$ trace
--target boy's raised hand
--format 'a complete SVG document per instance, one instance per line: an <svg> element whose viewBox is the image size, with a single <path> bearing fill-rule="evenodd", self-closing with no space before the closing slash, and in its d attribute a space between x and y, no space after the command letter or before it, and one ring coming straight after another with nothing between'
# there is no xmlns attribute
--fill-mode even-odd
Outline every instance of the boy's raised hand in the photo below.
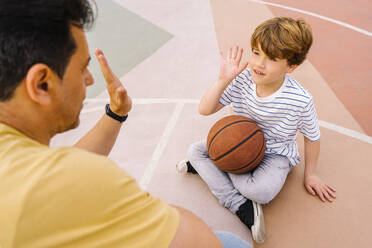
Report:
<svg viewBox="0 0 372 248"><path fill-rule="evenodd" d="M247 67L248 63L249 62L245 62L241 64L240 64L243 52L243 48L239 48L239 46L236 46L233 50L231 46L228 50L226 59L223 55L222 51L220 51L220 70L219 79L224 81L227 83L229 83Z"/></svg>
<svg viewBox="0 0 372 248"><path fill-rule="evenodd" d="M128 96L127 91L124 87L121 82L118 78L112 71L103 53L100 49L96 49L95 54L97 58L102 72L104 77L107 84L107 88L110 98L110 109L116 114L122 116L127 115L130 110L132 106L132 99Z"/></svg>

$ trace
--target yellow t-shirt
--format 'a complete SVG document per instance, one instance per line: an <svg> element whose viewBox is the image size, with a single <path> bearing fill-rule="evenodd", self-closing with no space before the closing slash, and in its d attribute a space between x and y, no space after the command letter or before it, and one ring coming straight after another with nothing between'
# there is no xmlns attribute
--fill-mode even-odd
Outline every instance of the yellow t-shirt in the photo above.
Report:
<svg viewBox="0 0 372 248"><path fill-rule="evenodd" d="M114 163L107 158L74 147L53 148L43 145L27 137L11 127L0 123L0 248L21 247L80 247L108 247L112 248L119 247L131 248L136 247L168 247L174 237L179 224L179 215L177 211L159 199L153 197L138 186L134 179L124 172Z"/></svg>

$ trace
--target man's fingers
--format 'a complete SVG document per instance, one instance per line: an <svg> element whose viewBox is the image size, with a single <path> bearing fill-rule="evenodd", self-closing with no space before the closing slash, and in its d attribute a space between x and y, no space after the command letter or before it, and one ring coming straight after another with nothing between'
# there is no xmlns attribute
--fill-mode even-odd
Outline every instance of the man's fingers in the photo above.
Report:
<svg viewBox="0 0 372 248"><path fill-rule="evenodd" d="M114 75L103 53L100 49L96 49L95 52L95 54L98 60L100 67L100 68L107 83L111 83L114 79Z"/></svg>
<svg viewBox="0 0 372 248"><path fill-rule="evenodd" d="M124 99L127 95L127 92L125 88L121 86L117 88L116 91L117 95L120 99Z"/></svg>

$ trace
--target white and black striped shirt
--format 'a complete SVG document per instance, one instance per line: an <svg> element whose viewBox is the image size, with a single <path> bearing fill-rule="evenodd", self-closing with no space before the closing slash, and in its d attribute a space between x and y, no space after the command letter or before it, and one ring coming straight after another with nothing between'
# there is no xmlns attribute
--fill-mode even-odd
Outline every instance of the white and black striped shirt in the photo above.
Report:
<svg viewBox="0 0 372 248"><path fill-rule="evenodd" d="M287 74L280 89L268 97L261 98L256 95L256 87L251 78L251 71L247 68L232 81L222 94L219 102L223 105L227 105L232 104L235 114L242 115L254 120L263 131L266 141L266 153L283 155L287 157L293 166L299 162L300 158L296 141L297 129L305 136L312 141L316 141L320 139L320 133L316 110L314 105L312 96L296 81Z"/></svg>

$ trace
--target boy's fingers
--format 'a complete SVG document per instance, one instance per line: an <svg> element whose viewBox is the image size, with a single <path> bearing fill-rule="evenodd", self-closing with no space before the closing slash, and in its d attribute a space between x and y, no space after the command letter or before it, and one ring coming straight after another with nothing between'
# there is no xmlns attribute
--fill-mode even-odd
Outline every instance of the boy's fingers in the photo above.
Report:
<svg viewBox="0 0 372 248"><path fill-rule="evenodd" d="M333 201L332 197L330 197L330 196L326 190L327 189L323 189L322 191L324 197L325 196L326 199L331 202Z"/></svg>
<svg viewBox="0 0 372 248"><path fill-rule="evenodd" d="M236 59L239 47L237 46L235 46L233 54L233 59Z"/></svg>
<svg viewBox="0 0 372 248"><path fill-rule="evenodd" d="M243 52L243 48L241 48L238 53L236 60L238 61L239 64L242 57Z"/></svg>
<svg viewBox="0 0 372 248"><path fill-rule="evenodd" d="M232 57L232 47L229 47L228 54L228 58L231 59Z"/></svg>
<svg viewBox="0 0 372 248"><path fill-rule="evenodd" d="M329 195L330 195L334 198L336 198L336 194L335 194L333 190L332 192L332 190L327 184L327 188L326 188Z"/></svg>
<svg viewBox="0 0 372 248"><path fill-rule="evenodd" d="M334 192L336 192L336 190L332 187L329 185L327 185L328 188Z"/></svg>
<svg viewBox="0 0 372 248"><path fill-rule="evenodd" d="M313 195L315 195L315 193L311 186L306 186L306 187L308 191L309 192Z"/></svg>
<svg viewBox="0 0 372 248"><path fill-rule="evenodd" d="M323 202L325 202L325 200L324 196L322 192L319 188L317 188L315 189L318 195Z"/></svg>

